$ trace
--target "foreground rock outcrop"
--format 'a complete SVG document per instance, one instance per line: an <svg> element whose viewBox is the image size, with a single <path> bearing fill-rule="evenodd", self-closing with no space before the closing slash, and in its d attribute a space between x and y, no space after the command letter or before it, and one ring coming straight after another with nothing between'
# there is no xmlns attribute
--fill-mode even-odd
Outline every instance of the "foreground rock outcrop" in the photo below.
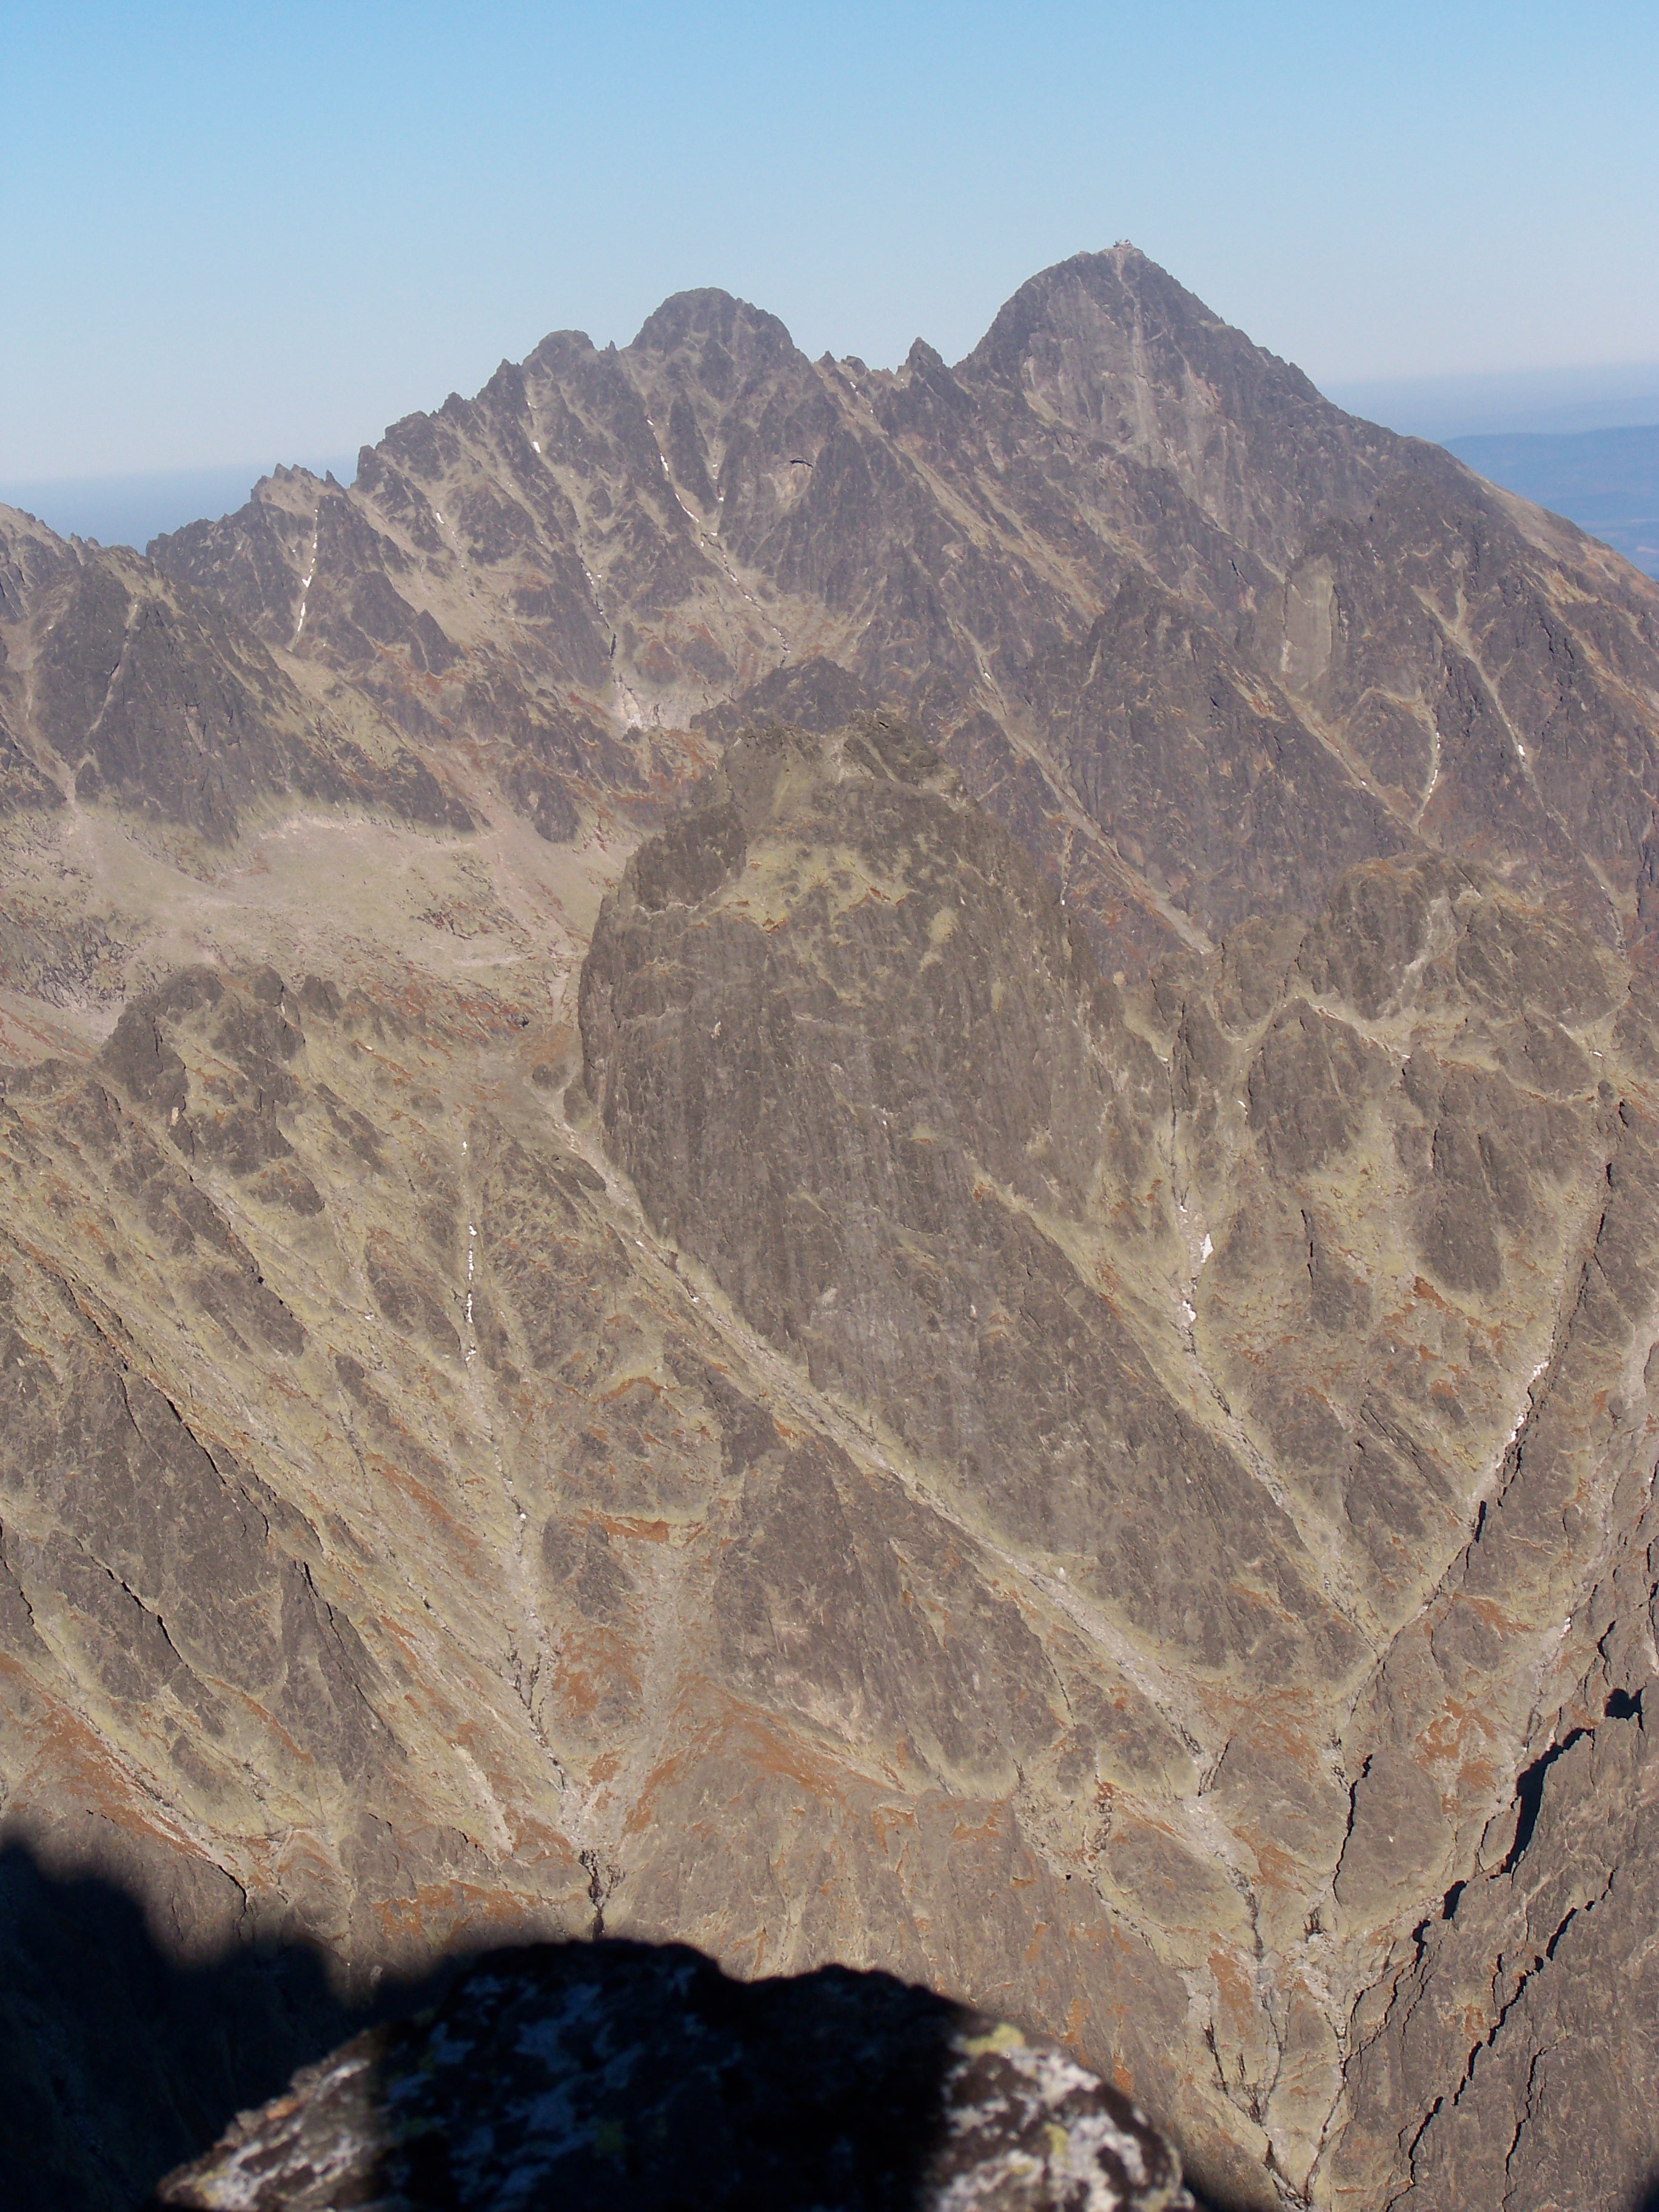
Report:
<svg viewBox="0 0 1659 2212"><path fill-rule="evenodd" d="M627 2212L763 2205L793 2212L1192 2212L1175 2152L1129 2101L1060 2048L884 1976L828 1968L797 1979L734 1984L695 1952L610 1942L503 1953L471 1968L430 2011L366 2033L295 2078L289 2094L239 2120L219 2146L161 2185L152 2205L228 2212L330 2212L344 2203L402 2212L504 2212L507 2206L567 2204Z"/></svg>

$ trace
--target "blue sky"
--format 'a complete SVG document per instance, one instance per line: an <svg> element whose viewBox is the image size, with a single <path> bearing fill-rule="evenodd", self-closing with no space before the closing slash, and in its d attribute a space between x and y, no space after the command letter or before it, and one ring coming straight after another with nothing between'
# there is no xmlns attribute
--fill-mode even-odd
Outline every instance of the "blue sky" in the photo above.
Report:
<svg viewBox="0 0 1659 2212"><path fill-rule="evenodd" d="M0 296L0 478L39 478L347 453L402 413L469 389L558 325L623 342L665 293L713 282L774 308L803 345L893 363L918 333L957 358L1024 276L1079 248L1130 236L1218 309L1324 382L1659 360L1659 6L1619 4L1346 4L937 5L528 4L528 0L265 0L262 6L0 0L0 141L6 152L5 281Z"/></svg>

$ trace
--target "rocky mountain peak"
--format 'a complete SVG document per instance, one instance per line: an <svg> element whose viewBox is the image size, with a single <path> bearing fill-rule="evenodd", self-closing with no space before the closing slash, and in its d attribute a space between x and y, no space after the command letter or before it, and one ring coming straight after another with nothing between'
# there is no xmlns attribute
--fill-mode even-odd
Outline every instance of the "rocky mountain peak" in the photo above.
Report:
<svg viewBox="0 0 1659 2212"><path fill-rule="evenodd" d="M1027 281L1000 311L983 339L961 365L963 373L992 377L1032 394L1065 419L1112 436L1118 434L1126 402L1137 385L1169 400L1197 380L1239 415L1276 404L1319 403L1319 395L1305 377L1221 321L1191 293L1126 242L1104 252L1080 253Z"/></svg>
<svg viewBox="0 0 1659 2212"><path fill-rule="evenodd" d="M277 471L240 512L117 555L0 516L0 1927L12 2049L51 2049L64 2119L28 2155L107 2212L328 2045L298 1960L350 1999L457 1948L555 1936L688 1941L746 1974L876 1966L1053 2033L1166 2123L1205 2192L1251 2209L1636 2203L1652 2166L1656 1461L1659 1459L1659 596L1609 551L1422 446L1348 418L1127 246L1036 277L954 369L921 342L892 374L799 355L776 319L712 290L678 295L620 350L567 331L364 450L350 488ZM160 1932L70 1972L88 1881ZM204 1990L261 2027L194 2050Z"/></svg>
<svg viewBox="0 0 1659 2212"><path fill-rule="evenodd" d="M740 383L760 372L805 362L781 319L714 287L676 293L648 316L626 351L630 356L685 355L689 371L705 383L714 397L725 397L733 376Z"/></svg>

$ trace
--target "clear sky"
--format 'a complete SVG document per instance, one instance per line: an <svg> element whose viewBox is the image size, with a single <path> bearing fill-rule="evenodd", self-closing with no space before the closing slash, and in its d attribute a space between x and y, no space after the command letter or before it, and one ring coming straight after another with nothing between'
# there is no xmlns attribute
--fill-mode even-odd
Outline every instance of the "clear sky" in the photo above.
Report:
<svg viewBox="0 0 1659 2212"><path fill-rule="evenodd" d="M715 283L780 313L802 345L892 364L919 333L956 359L1024 277L1070 252L1130 237L1228 317L1325 382L1659 359L1659 6L1652 0L1287 0L980 4L521 0L0 0L4 271L0 285L0 478L91 475L350 452L401 414L471 389L556 326L623 342L669 291Z"/></svg>

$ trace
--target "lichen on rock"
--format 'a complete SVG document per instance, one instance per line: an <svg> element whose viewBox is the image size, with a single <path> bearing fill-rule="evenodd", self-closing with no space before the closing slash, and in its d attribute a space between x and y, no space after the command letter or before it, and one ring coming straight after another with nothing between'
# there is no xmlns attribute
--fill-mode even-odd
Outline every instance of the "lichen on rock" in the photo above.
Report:
<svg viewBox="0 0 1659 2212"><path fill-rule="evenodd" d="M216 2148L162 2183L151 2205L221 2212L327 2212L344 2205L393 2212L522 2212L554 2205L644 2212L760 2206L790 2212L1191 2212L1176 2154L1129 2100L1057 2046L886 1975L829 1967L808 1975L740 1984L685 1947L610 1942L531 1948L483 1960L434 2008L363 2033L295 2078L288 2094L239 2120Z"/></svg>

